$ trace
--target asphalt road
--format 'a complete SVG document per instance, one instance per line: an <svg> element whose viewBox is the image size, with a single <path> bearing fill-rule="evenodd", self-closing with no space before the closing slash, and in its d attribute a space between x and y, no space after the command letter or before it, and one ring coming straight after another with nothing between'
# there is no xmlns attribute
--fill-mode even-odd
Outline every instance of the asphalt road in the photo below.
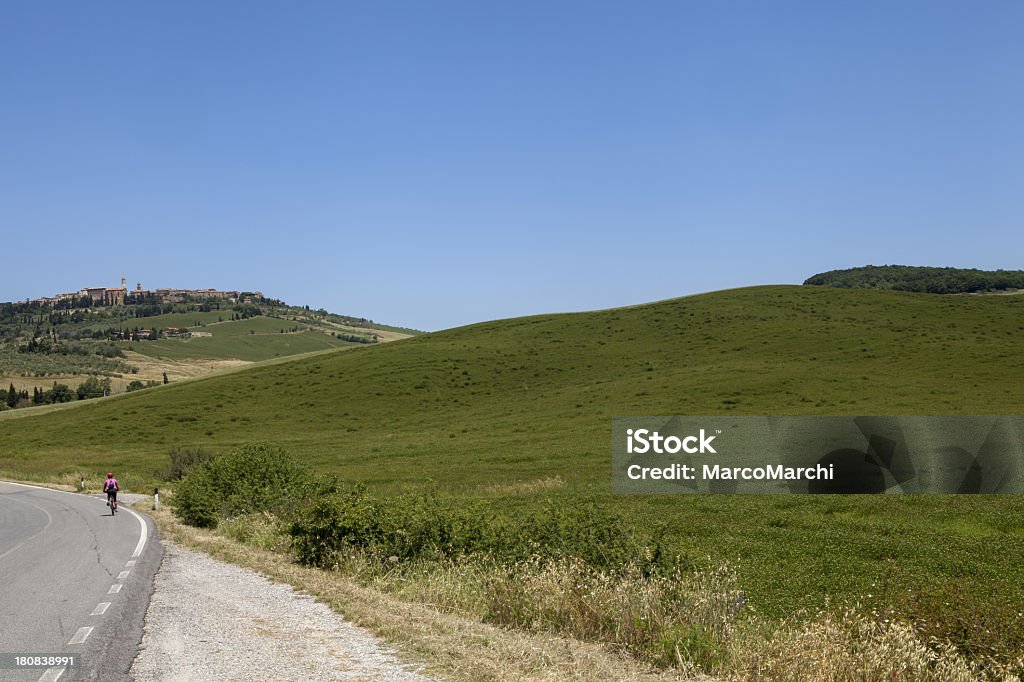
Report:
<svg viewBox="0 0 1024 682"><path fill-rule="evenodd" d="M144 617L152 593L154 576L163 555L153 523L123 507L112 517L103 498L0 482L0 667L0 680L129 681L128 671L141 640ZM10 654L74 654L79 657L76 667L61 668L13 669L9 665Z"/></svg>

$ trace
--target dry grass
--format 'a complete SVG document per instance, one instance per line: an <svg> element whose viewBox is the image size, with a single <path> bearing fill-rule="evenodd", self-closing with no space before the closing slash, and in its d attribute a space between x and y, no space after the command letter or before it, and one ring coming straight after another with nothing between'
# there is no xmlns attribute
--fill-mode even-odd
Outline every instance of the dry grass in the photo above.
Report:
<svg viewBox="0 0 1024 682"><path fill-rule="evenodd" d="M552 635L524 633L487 624L471 617L445 612L426 604L407 601L373 588L359 585L356 580L338 573L297 566L283 554L241 543L218 532L201 530L182 525L164 508L154 515L164 537L183 545L259 572L271 579L290 584L313 595L345 617L389 641L406 656L426 663L431 672L460 680L643 680L656 681L694 679L677 671L658 671L600 645Z"/></svg>
<svg viewBox="0 0 1024 682"><path fill-rule="evenodd" d="M365 330L357 329L357 331L367 331L377 336L381 342L391 342L410 338L414 335L395 331L376 329L367 329Z"/></svg>
<svg viewBox="0 0 1024 682"><path fill-rule="evenodd" d="M508 496L517 496L538 494L564 488L565 483L561 476L556 475L552 477L514 482L506 484L495 484L481 487L481 492L487 495L503 497Z"/></svg>
<svg viewBox="0 0 1024 682"><path fill-rule="evenodd" d="M253 363L241 360L214 360L202 359L179 361L170 359L149 357L133 351L124 351L124 363L138 368L138 373L127 373L110 376L113 393L121 393L131 381L137 380L145 382L149 380L161 381L165 371L171 381L204 376L223 371L241 368ZM6 389L12 382L18 390L27 390L31 392L34 387L44 390L52 389L54 382L74 387L96 373L82 373L80 374L49 374L45 376L27 376L12 374L0 374L0 383Z"/></svg>
<svg viewBox="0 0 1024 682"><path fill-rule="evenodd" d="M33 389L48 390L52 389L54 383L65 384L74 388L91 376L87 374L58 374L43 376L25 376L7 374L0 376L0 385L5 391L12 382L17 390L27 390L30 394ZM130 379L116 377L110 377L113 391L123 391L124 387L129 383Z"/></svg>
<svg viewBox="0 0 1024 682"><path fill-rule="evenodd" d="M985 673L969 664L950 647L935 643L928 647L906 623L881 621L853 611L848 611L838 616L822 614L806 624L782 629L749 649L740 658L735 679L772 681L807 680L837 682L882 682L894 680L913 680L923 682L963 682L991 679L1018 680L1010 671Z"/></svg>
<svg viewBox="0 0 1024 682"><path fill-rule="evenodd" d="M328 320L325 320L320 323L326 328L346 333L365 334L377 336L381 342L391 342L412 337L414 335L397 331L353 326L342 324Z"/></svg>
<svg viewBox="0 0 1024 682"><path fill-rule="evenodd" d="M498 567L488 572L485 587L488 620L531 631L567 633L582 640L608 643L654 664L710 671L717 667L736 635L739 598L735 575L727 566L694 573L676 573L666 576L645 576L633 566L616 575L596 570L575 558L549 563L532 561L504 570Z"/></svg>
<svg viewBox="0 0 1024 682"><path fill-rule="evenodd" d="M175 360L167 358L150 357L133 351L124 351L126 362L139 368L138 374L127 377L126 383L132 379L137 379L143 381L152 380L161 381L163 373L167 373L169 379L173 381L210 375L218 372L235 370L252 364L251 362L233 359L222 360L204 359Z"/></svg>

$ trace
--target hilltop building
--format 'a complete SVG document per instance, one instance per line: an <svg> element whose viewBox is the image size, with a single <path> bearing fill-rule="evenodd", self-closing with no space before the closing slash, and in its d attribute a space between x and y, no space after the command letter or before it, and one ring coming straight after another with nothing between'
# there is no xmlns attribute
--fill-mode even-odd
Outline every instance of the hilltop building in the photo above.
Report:
<svg viewBox="0 0 1024 682"><path fill-rule="evenodd" d="M122 288L94 287L90 287L81 291L80 294L88 297L95 303L100 303L104 305L124 305L126 297L126 291Z"/></svg>
<svg viewBox="0 0 1024 682"><path fill-rule="evenodd" d="M53 305L61 302L88 299L93 305L123 305L134 302L149 301L164 303L176 303L188 298L212 298L236 302L243 296L241 291L223 291L210 288L197 290L189 289L164 288L153 290L143 290L141 282L137 282L134 290L128 290L126 277L122 275L120 287L87 287L75 292L62 293L52 297L44 297L33 299L31 303ZM251 292L253 298L262 299L264 295L260 292Z"/></svg>

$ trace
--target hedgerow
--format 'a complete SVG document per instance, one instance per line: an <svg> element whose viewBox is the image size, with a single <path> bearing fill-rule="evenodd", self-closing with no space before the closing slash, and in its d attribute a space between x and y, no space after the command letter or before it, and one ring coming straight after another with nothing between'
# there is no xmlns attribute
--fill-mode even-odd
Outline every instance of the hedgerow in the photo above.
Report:
<svg viewBox="0 0 1024 682"><path fill-rule="evenodd" d="M296 515L289 529L298 562L323 567L335 565L344 554L355 549L379 560L439 559L483 555L507 563L534 560L577 559L595 568L614 571L628 565L640 565L648 572L658 571L667 562L657 536L639 536L617 515L593 505L576 507L554 502L513 515L496 513L483 502L441 497L435 494L372 498L361 485L320 497Z"/></svg>

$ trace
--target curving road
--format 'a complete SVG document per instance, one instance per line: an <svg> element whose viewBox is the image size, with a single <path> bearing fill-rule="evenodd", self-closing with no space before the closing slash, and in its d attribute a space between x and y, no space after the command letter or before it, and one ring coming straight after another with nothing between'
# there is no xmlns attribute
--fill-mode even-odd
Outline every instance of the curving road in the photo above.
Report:
<svg viewBox="0 0 1024 682"><path fill-rule="evenodd" d="M22 681L129 680L128 671L142 636L142 625L153 588L153 579L163 554L151 521L123 507L114 518L101 498L0 481L0 667L0 679ZM74 654L80 657L78 666L63 668L11 669L10 654Z"/></svg>

